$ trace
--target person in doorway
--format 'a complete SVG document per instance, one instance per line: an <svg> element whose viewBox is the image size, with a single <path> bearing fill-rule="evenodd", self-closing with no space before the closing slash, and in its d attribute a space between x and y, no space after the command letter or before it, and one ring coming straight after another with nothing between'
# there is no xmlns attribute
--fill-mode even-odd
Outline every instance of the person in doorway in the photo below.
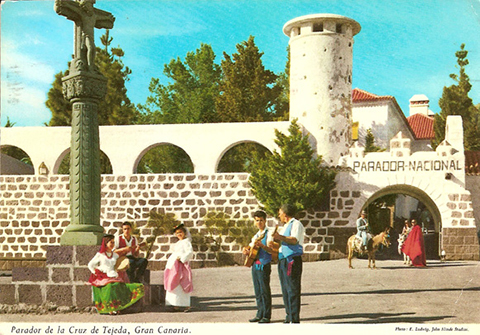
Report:
<svg viewBox="0 0 480 335"><path fill-rule="evenodd" d="M366 213L367 212L363 211L361 213L361 217L357 219L356 223L357 231L357 236L362 239L362 246L365 251L366 251L368 239L367 241L368 235L367 236L368 228L368 222L366 218Z"/></svg>
<svg viewBox="0 0 480 335"><path fill-rule="evenodd" d="M255 317L249 320L249 322L270 323L272 308L272 302L270 284L272 253L274 252L270 246L273 240L272 235L266 226L267 215L264 211L258 210L253 215L256 227L258 228L258 232L252 237L251 242L247 247L243 248L243 254L247 256L256 255L252 265L252 278L253 282L257 308L257 312Z"/></svg>
<svg viewBox="0 0 480 335"><path fill-rule="evenodd" d="M416 220L411 220L412 227L410 232L401 249L403 253L409 256L411 260L411 264L416 267L426 267L426 258L424 242L422 230L420 226L416 222Z"/></svg>
<svg viewBox="0 0 480 335"><path fill-rule="evenodd" d="M407 220L405 220L404 225L397 241L398 241L398 250L399 254L403 255L404 260L404 264L410 265L411 262L409 256L404 253L402 253L402 247L405 242L407 237L410 232L411 228L410 222Z"/></svg>
<svg viewBox="0 0 480 335"><path fill-rule="evenodd" d="M294 218L296 210L295 207L289 204L283 204L279 210L279 217L281 224L284 224L280 231L273 234L273 239L280 244L278 259L279 259L278 267L278 271L286 314L286 318L284 323L300 323L301 293L301 278L303 266L302 256L305 231L301 222Z"/></svg>
<svg viewBox="0 0 480 335"><path fill-rule="evenodd" d="M145 271L147 267L148 263L147 259L139 257L139 253L141 245L138 242L136 237L132 235L133 229L131 222L124 222L122 226L122 234L117 235L115 238L115 252L122 256L126 256L129 260L129 267L127 272L130 282L139 282L143 277Z"/></svg>
<svg viewBox="0 0 480 335"><path fill-rule="evenodd" d="M183 310L186 312L190 310L191 304L191 292L193 291L192 272L188 261L193 257L192 239L190 233L183 224L181 224L173 228L173 233L179 239L173 246L173 253L169 256L164 273L164 286L166 291L165 302L165 306L171 306L176 311Z"/></svg>
<svg viewBox="0 0 480 335"><path fill-rule="evenodd" d="M94 303L98 313L115 315L120 313L120 311L134 304L144 296L144 288L143 284L137 283L128 283L128 278L125 272L117 272L115 268L119 255L113 251L114 247L114 235L105 235L102 240L102 244L99 251L88 264L88 268L91 273L88 283L92 286Z"/></svg>

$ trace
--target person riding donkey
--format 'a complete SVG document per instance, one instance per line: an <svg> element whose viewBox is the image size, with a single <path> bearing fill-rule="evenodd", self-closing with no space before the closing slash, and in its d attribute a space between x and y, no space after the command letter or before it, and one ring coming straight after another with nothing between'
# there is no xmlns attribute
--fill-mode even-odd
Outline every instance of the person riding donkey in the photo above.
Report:
<svg viewBox="0 0 480 335"><path fill-rule="evenodd" d="M362 240L362 247L365 251L367 249L367 245L369 237L368 230L369 232L369 227L368 222L366 218L366 213L367 212L363 211L361 213L361 217L357 219L356 224L357 228L357 232L356 236Z"/></svg>

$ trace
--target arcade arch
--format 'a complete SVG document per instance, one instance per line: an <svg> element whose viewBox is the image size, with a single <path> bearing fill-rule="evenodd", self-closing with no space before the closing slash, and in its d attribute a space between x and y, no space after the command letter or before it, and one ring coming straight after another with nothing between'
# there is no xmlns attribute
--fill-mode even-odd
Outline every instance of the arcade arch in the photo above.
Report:
<svg viewBox="0 0 480 335"><path fill-rule="evenodd" d="M227 147L222 153L218 159L216 165L216 173L222 173L247 172L248 166L256 155L271 155L272 153L269 149L255 141L243 141L234 143Z"/></svg>
<svg viewBox="0 0 480 335"><path fill-rule="evenodd" d="M54 174L58 174L65 175L70 173L70 148L69 148L62 152L55 163L53 171ZM104 152L100 150L100 174L113 174L113 169L109 158Z"/></svg>
<svg viewBox="0 0 480 335"><path fill-rule="evenodd" d="M150 173L194 173L194 166L190 157L181 147L168 143L159 143L148 147L141 152L135 163L134 169L135 173L147 174Z"/></svg>
<svg viewBox="0 0 480 335"><path fill-rule="evenodd" d="M388 221L390 226L394 229L395 233L391 234L393 243L396 238L396 234L401 232L405 220L410 220L415 219L426 230L424 235L427 257L432 258L438 257L440 250L440 245L442 225L441 220L441 214L438 207L428 194L416 187L409 185L394 185L383 188L369 197L362 209L366 209L369 214L369 220L376 230L382 229L381 225L386 226L385 221L389 215Z"/></svg>
<svg viewBox="0 0 480 335"><path fill-rule="evenodd" d="M1 164L0 169L1 174L23 174L27 175L34 174L34 170L31 157L22 149L16 146L9 145L5 145L0 147L0 153L2 157L0 159Z"/></svg>

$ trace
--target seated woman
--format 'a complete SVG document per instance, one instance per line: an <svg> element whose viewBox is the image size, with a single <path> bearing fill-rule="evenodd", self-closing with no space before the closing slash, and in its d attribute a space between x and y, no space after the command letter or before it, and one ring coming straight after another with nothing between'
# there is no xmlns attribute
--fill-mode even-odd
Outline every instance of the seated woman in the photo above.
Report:
<svg viewBox="0 0 480 335"><path fill-rule="evenodd" d="M100 250L88 264L88 268L92 272L88 282L92 287L95 306L99 314L109 314L113 315L117 314L122 310L132 305L144 296L144 288L143 284L137 283L129 283L128 277L124 271L117 273L115 266L119 256L113 250L115 243L113 235L105 235L102 240L102 244Z"/></svg>
<svg viewBox="0 0 480 335"><path fill-rule="evenodd" d="M188 311L190 308L190 295L193 290L192 279L192 273L189 262L193 255L193 249L191 243L191 237L189 231L185 228L183 224L181 224L173 228L173 232L179 240L173 246L173 252L168 259L167 262L164 274L164 284L166 292L165 301L166 306L173 306L174 310L181 310Z"/></svg>

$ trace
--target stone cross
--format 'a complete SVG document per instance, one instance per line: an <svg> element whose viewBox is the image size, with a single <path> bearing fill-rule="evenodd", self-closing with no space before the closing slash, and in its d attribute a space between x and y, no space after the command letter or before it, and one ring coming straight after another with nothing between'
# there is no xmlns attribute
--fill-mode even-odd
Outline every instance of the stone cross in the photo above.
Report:
<svg viewBox="0 0 480 335"><path fill-rule="evenodd" d="M57 14L64 16L68 19L74 21L75 25L74 36L74 61L72 62L71 69L78 71L86 70L91 71L95 71L95 66L94 61L95 57L94 28L99 28L112 29L115 19L111 13L92 7L97 0L55 0L54 8Z"/></svg>
<svg viewBox="0 0 480 335"><path fill-rule="evenodd" d="M107 79L97 71L94 63L95 59L94 28L101 28L111 29L115 19L111 13L100 10L93 7L95 0L55 0L54 9L57 14L64 16L75 23L74 40L74 53L68 76L62 78L64 98L72 103L71 139L70 154L70 223L66 228L60 239L60 245L100 245L104 230L100 222L101 192L100 157L98 115L98 103L105 98L107 86Z"/></svg>

